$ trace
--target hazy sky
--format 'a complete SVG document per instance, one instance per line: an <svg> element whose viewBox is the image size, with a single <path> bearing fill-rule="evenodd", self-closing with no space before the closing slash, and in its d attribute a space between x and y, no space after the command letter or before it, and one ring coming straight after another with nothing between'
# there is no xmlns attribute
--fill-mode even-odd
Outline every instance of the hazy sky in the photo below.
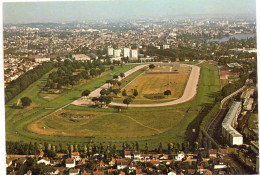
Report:
<svg viewBox="0 0 260 175"><path fill-rule="evenodd" d="M51 1L39 2L3 2L3 23L17 23L40 22L50 22L75 21L93 19L104 19L137 18L172 17L177 16L209 14L222 14L235 15L239 14L244 15L248 14L253 15L256 13L256 0L110 0L105 1L63 1L49 2Z"/></svg>

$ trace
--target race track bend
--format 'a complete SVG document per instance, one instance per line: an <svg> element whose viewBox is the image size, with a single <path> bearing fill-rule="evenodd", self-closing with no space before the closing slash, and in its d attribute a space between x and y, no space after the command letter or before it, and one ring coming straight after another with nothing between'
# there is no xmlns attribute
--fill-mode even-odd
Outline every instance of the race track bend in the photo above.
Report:
<svg viewBox="0 0 260 175"><path fill-rule="evenodd" d="M141 108L146 107L154 107L169 106L178 104L186 102L194 98L197 92L197 88L199 80L200 74L200 67L199 67L195 65L188 65L184 64L184 66L187 66L191 67L191 72L186 86L183 94L181 98L171 101L163 103L151 104L129 104L128 107L137 107ZM71 103L70 104L82 106L87 106L86 101L85 99L89 99L88 100L94 97L99 97L100 95L100 91L103 89L107 89L109 88L109 84L105 83L105 84L95 90L91 92L89 96L84 99L80 98L76 100ZM125 71L125 76L124 78L130 75L140 69L149 65L147 64L143 65L140 65L126 72ZM113 106L119 106L124 107L128 106L125 104L112 102L108 105ZM119 78L118 80L120 81L123 79Z"/></svg>
<svg viewBox="0 0 260 175"><path fill-rule="evenodd" d="M181 98L171 101L162 103L152 104L129 104L128 107L141 107L139 108L148 107L156 107L169 106L178 104L186 102L194 98L197 92L197 86L199 81L200 71L200 67L193 65L187 65L185 66L189 66L192 68L191 71L188 81L183 94ZM113 106L117 106L126 107L126 104L111 102L110 105Z"/></svg>

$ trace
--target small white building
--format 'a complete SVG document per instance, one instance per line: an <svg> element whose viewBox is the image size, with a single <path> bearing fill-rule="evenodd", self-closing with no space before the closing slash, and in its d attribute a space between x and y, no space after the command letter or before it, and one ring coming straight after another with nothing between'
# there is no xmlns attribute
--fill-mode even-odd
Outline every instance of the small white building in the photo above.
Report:
<svg viewBox="0 0 260 175"><path fill-rule="evenodd" d="M45 62L49 62L50 60L50 58L35 58L35 62L38 63Z"/></svg>
<svg viewBox="0 0 260 175"><path fill-rule="evenodd" d="M185 158L185 156L184 152L180 152L176 155L178 156L175 156L175 159L179 161L180 161Z"/></svg>
<svg viewBox="0 0 260 175"><path fill-rule="evenodd" d="M75 54L71 56L73 57L72 58L76 61L89 61L92 59L90 57L85 55L86 54Z"/></svg>
<svg viewBox="0 0 260 175"><path fill-rule="evenodd" d="M46 157L43 157L41 160L37 161L37 164L44 163L45 165L49 165L50 163L50 159Z"/></svg>
<svg viewBox="0 0 260 175"><path fill-rule="evenodd" d="M75 159L73 158L69 158L65 160L65 167L68 168L74 168L76 165Z"/></svg>
<svg viewBox="0 0 260 175"><path fill-rule="evenodd" d="M79 152L72 152L71 154L71 158L73 158L77 161L80 161L81 159Z"/></svg>
<svg viewBox="0 0 260 175"><path fill-rule="evenodd" d="M163 45L163 49L169 49L171 47L168 45Z"/></svg>

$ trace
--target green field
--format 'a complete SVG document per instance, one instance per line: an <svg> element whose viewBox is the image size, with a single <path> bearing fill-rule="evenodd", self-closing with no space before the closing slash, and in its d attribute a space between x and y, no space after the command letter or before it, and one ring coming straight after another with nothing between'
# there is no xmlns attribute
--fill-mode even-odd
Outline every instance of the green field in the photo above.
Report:
<svg viewBox="0 0 260 175"><path fill-rule="evenodd" d="M91 140L95 143L114 143L120 145L124 142L131 142L138 141L141 147L147 142L150 148L154 148L158 146L159 142L165 143L172 142L183 142L185 138L185 134L190 125L194 125L194 121L202 108L205 104L214 103L215 93L220 90L220 84L217 67L207 63L199 64L201 68L201 74L198 89L198 93L194 99L186 103L173 106L156 108L141 108L123 109L120 114L113 108L104 109L96 108L89 108L71 105L59 112L79 113L82 115L92 116L86 120L82 119L70 120L59 116L60 118L51 115L43 117L51 113L55 110L50 108L58 108L67 104L79 97L83 89L94 89L104 83L106 79L110 79L113 75L108 74L99 79L93 80L86 85L74 89L51 101L45 100L38 94L40 85L45 81L47 75L32 85L19 95L19 98L23 96L28 96L32 98L34 103L30 109L17 109L7 106L17 102L18 97L10 102L6 107L6 137L8 141L31 141L46 142L55 144L64 143L62 144L73 143L87 143ZM125 66L123 70L118 66L113 74L118 74L129 69L134 66ZM38 132L43 132L39 134L30 130L32 124L37 124ZM40 131L42 126L47 126L45 131ZM43 133L48 129L52 131L48 133ZM64 132L63 135L57 132Z"/></svg>

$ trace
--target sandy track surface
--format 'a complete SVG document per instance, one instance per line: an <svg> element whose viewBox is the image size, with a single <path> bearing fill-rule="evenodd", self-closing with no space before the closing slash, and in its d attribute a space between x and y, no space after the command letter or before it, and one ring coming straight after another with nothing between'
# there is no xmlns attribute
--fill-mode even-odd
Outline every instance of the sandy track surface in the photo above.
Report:
<svg viewBox="0 0 260 175"><path fill-rule="evenodd" d="M200 67L193 65L188 65L186 66L190 66L192 69L186 86L183 94L182 97L176 100L171 101L163 103L153 104L129 104L128 107L141 107L139 108L148 107L158 107L174 105L186 102L194 98L197 92L197 88L199 80L200 72ZM112 106L119 106L126 107L126 105L125 104L112 102L112 103L109 104Z"/></svg>

